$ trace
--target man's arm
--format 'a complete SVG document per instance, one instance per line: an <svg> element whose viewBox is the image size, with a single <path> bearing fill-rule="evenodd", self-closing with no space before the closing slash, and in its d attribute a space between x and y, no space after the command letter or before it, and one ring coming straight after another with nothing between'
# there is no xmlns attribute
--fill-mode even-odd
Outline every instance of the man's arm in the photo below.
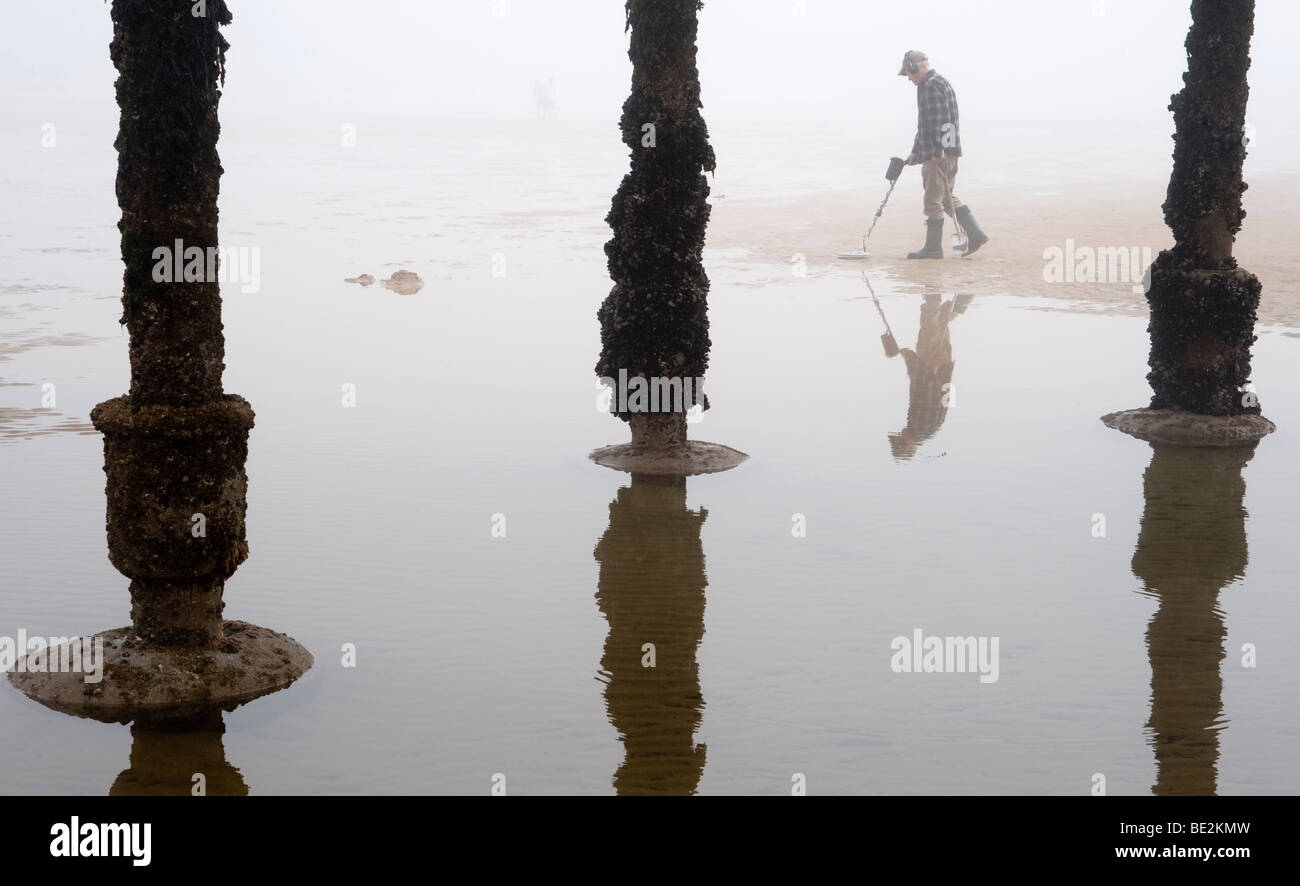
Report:
<svg viewBox="0 0 1300 886"><path fill-rule="evenodd" d="M941 139L942 128L948 115L947 108L939 89L935 87L932 78L922 84L918 91L918 130L913 150L917 162L923 162L931 157L937 157L942 154Z"/></svg>
<svg viewBox="0 0 1300 886"><path fill-rule="evenodd" d="M918 126L911 152L906 161L907 165L915 165L918 161L918 157L921 151L922 139L922 131L924 115L921 109L922 95L923 87L918 87Z"/></svg>

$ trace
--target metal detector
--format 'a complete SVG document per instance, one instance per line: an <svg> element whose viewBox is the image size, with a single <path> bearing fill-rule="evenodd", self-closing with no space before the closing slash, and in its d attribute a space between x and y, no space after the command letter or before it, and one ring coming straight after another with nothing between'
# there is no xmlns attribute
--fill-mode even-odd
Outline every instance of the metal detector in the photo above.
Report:
<svg viewBox="0 0 1300 886"><path fill-rule="evenodd" d="M861 260L869 257L866 247L866 243L880 218L884 208L906 164L904 159L892 156L885 176L890 186L875 214L874 218L867 232L862 239L861 249L839 253L837 258L847 260Z"/></svg>

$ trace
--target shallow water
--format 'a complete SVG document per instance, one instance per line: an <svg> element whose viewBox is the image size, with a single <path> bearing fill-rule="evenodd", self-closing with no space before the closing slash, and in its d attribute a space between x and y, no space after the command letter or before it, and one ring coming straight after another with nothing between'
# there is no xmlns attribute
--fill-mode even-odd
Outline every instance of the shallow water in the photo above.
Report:
<svg viewBox="0 0 1300 886"><path fill-rule="evenodd" d="M226 586L227 614L291 634L316 654L316 666L296 685L214 720L171 732L72 719L0 690L0 793L158 792L205 770L211 793L483 793L501 772L511 793L787 793L797 772L814 793L1086 793L1101 772L1110 792L1296 793L1300 784L1291 749L1300 733L1293 688L1300 656L1287 631L1300 612L1293 555L1298 340L1263 329L1254 372L1265 411L1280 427L1251 457L1160 450L1104 428L1100 414L1145 403L1146 322L1010 296L980 297L873 276L879 312L856 266L818 265L805 278L712 255L710 410L691 434L749 452L751 460L730 472L661 484L595 467L585 453L626 437L624 426L596 409L597 304L607 291L602 218L624 162L618 146L588 133L544 150L501 132L451 136L438 149L388 133L366 154L311 149L297 129L273 144L233 137L228 123L222 201L223 243L262 249L261 291L226 290L227 390L247 396L257 412L248 461L250 559ZM106 562L101 441L83 425L90 406L127 388L126 337L120 332L112 153L101 145L50 162L28 152L6 182L20 209L0 224L0 408L0 576L0 636L83 634L127 623L127 581ZM967 673L894 673L891 640L924 634L999 638L998 681ZM427 285L413 297L342 283L343 277L417 270ZM39 408L45 382L57 384L57 407ZM341 667L344 643L357 645L357 667ZM356 408L341 406L340 387L356 385ZM1244 643L1258 650L1258 667L1241 666ZM654 643L656 668L642 668L643 644ZM927 409L946 382L951 406Z"/></svg>

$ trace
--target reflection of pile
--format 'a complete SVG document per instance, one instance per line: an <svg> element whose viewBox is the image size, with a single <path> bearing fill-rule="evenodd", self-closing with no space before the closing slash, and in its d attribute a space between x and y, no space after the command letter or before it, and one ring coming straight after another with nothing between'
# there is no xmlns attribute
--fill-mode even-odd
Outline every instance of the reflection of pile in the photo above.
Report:
<svg viewBox="0 0 1300 886"><path fill-rule="evenodd" d="M626 755L613 780L619 795L669 794L686 795L695 793L705 764L706 746L695 744L694 735L701 721L703 703L696 652L703 635L706 579L700 531L708 512L687 510L685 478L633 475L631 486L620 489L610 508L609 526L594 550L600 566L596 600L610 627L601 662L608 716L622 738ZM654 644L656 667L642 667L643 645Z"/></svg>
<svg viewBox="0 0 1300 886"><path fill-rule="evenodd" d="M222 738L225 728L221 709L213 709L193 716L152 720L138 720L131 726L132 742L129 767L118 776L109 792L111 796L187 796L192 794L195 773L203 776L206 796L246 796L249 790L238 769L226 761Z"/></svg>
<svg viewBox="0 0 1300 886"><path fill-rule="evenodd" d="M972 297L962 294L944 303L938 293L926 293L921 306L917 341L914 349L898 348L891 331L882 337L887 357L901 353L906 364L909 380L909 402L906 426L901 431L888 435L894 457L904 459L913 457L920 445L936 434L946 418L948 391L943 387L952 381L954 365L948 325L954 316L964 312Z"/></svg>
<svg viewBox="0 0 1300 886"><path fill-rule="evenodd" d="M1159 599L1159 607L1148 627L1147 642L1152 671L1150 729L1158 770L1153 792L1158 795L1214 795L1219 731L1222 726L1222 681L1220 673L1226 631L1216 599L1223 586L1243 575L1248 561L1242 471L1255 450L1192 448L1156 445L1144 481L1145 510L1132 565L1133 573L1143 581L1147 592Z"/></svg>

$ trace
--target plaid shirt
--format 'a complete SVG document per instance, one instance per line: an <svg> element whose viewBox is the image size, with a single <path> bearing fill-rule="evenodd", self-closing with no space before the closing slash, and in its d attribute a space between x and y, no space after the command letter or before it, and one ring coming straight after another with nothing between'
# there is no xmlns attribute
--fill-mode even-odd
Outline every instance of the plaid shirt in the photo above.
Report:
<svg viewBox="0 0 1300 886"><path fill-rule="evenodd" d="M939 155L941 151L951 156L961 156L958 107L955 93L948 81L932 69L917 86L918 128L912 151L916 156L918 163Z"/></svg>

